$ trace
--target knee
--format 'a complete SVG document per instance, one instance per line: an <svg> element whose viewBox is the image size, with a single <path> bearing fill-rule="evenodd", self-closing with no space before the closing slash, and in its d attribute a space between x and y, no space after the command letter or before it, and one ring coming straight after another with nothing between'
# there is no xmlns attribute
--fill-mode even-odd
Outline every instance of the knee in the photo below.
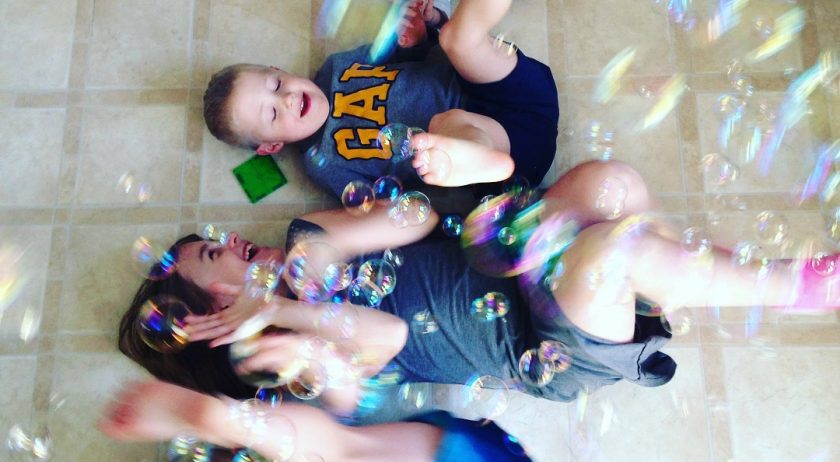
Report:
<svg viewBox="0 0 840 462"><path fill-rule="evenodd" d="M623 194L625 214L641 213L655 208L655 202L642 176L631 166L623 162L611 160L612 161L591 161L580 164L568 172L560 182L567 183L559 187L557 193L561 194L574 192L577 197L598 197L605 182L612 183L611 187L616 187L616 184L627 191Z"/></svg>

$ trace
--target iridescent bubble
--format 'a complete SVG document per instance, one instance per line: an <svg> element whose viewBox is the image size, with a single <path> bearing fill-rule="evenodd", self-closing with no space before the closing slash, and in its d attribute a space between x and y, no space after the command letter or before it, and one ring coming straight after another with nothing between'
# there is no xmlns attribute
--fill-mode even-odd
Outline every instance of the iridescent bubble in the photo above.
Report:
<svg viewBox="0 0 840 462"><path fill-rule="evenodd" d="M665 330L675 336L684 335L690 331L693 323L689 310L684 308L671 311L666 311L660 319Z"/></svg>
<svg viewBox="0 0 840 462"><path fill-rule="evenodd" d="M446 215L442 221L442 229L445 235L451 237L460 237L463 231L463 221L460 215Z"/></svg>
<svg viewBox="0 0 840 462"><path fill-rule="evenodd" d="M649 317L658 317L662 316L664 312L662 306L657 304L644 302L646 303L636 303L635 312L639 315Z"/></svg>
<svg viewBox="0 0 840 462"><path fill-rule="evenodd" d="M377 284L373 280L355 278L348 289L348 300L354 304L369 307L376 307L380 306L385 295Z"/></svg>
<svg viewBox="0 0 840 462"><path fill-rule="evenodd" d="M320 365L310 362L308 366L294 379L286 384L287 390L295 397L302 400L311 400L320 396L326 388L327 382L327 378L326 373Z"/></svg>
<svg viewBox="0 0 840 462"><path fill-rule="evenodd" d="M530 201L530 197L533 192L530 183L528 179L520 175L514 175L503 183L503 193L511 194L517 204L521 206L527 205Z"/></svg>
<svg viewBox="0 0 840 462"><path fill-rule="evenodd" d="M599 184L598 198L596 198L595 209L599 211L607 220L614 220L620 217L623 213L628 192L626 184L620 179L616 177L608 177Z"/></svg>
<svg viewBox="0 0 840 462"><path fill-rule="evenodd" d="M506 33L502 32L494 37L493 45L495 49L500 51L508 56L510 56L516 53L518 49L517 45L513 41L506 39Z"/></svg>
<svg viewBox="0 0 840 462"><path fill-rule="evenodd" d="M755 32L763 39L767 39L773 34L775 26L773 18L762 16L756 16L752 22L752 26Z"/></svg>
<svg viewBox="0 0 840 462"><path fill-rule="evenodd" d="M341 262L329 264L325 270L324 281L325 287L332 292L338 292L344 290L351 284L353 277L352 267L348 264Z"/></svg>
<svg viewBox="0 0 840 462"><path fill-rule="evenodd" d="M497 236L499 241L504 245L508 246L513 244L516 242L517 238L515 231L509 227L504 227L499 230L499 232Z"/></svg>
<svg viewBox="0 0 840 462"><path fill-rule="evenodd" d="M365 215L371 211L375 203L375 195L373 187L369 182L360 180L354 180L347 184L344 189L342 195L341 200L344 207L348 212L355 216Z"/></svg>
<svg viewBox="0 0 840 462"><path fill-rule="evenodd" d="M316 144L307 149L307 150L304 154L304 159L306 163L315 169L321 169L325 167L327 163L327 159L325 155L320 151L320 145Z"/></svg>
<svg viewBox="0 0 840 462"><path fill-rule="evenodd" d="M518 367L520 376L525 383L537 387L542 387L548 384L553 378L555 374L550 365L545 363L540 360L540 355L538 349L529 349L520 358Z"/></svg>
<svg viewBox="0 0 840 462"><path fill-rule="evenodd" d="M379 146L385 151L390 154L390 158L392 162L398 163L413 157L414 152L411 146L411 140L414 135L423 132L422 129L414 127L411 128L401 123L392 123L384 126L380 131L378 137Z"/></svg>
<svg viewBox="0 0 840 462"><path fill-rule="evenodd" d="M328 244L318 241L301 241L294 245L285 258L286 265L282 275L290 289L302 300L308 302L319 302L329 300L332 296L341 286L341 281L345 276L345 264L339 251Z"/></svg>
<svg viewBox="0 0 840 462"><path fill-rule="evenodd" d="M750 241L742 241L737 243L732 252L732 264L737 267L743 268L751 273L758 279L764 279L769 275L773 268L773 262L758 244Z"/></svg>
<svg viewBox="0 0 840 462"><path fill-rule="evenodd" d="M411 328L413 331L419 334L427 334L435 332L439 330L436 320L429 310L425 309L417 313L412 317Z"/></svg>
<svg viewBox="0 0 840 462"><path fill-rule="evenodd" d="M809 267L813 269L817 274L824 276L832 276L837 273L837 259L836 257L825 252L816 252L811 258L808 263Z"/></svg>
<svg viewBox="0 0 840 462"><path fill-rule="evenodd" d="M655 93L653 89L647 85L642 84L644 85L640 85L637 89L637 93L643 98L644 98L648 99L653 97Z"/></svg>
<svg viewBox="0 0 840 462"><path fill-rule="evenodd" d="M247 459L241 459L241 462L269 462L286 461L291 460L297 449L297 431L292 421L287 417L274 413L270 413L255 420L257 437L264 439L269 436L272 438L272 446L276 447L277 451L269 457L263 455L250 448L244 449L247 454ZM249 435L253 440L255 432L252 430ZM271 429L271 435L267 434L267 429ZM259 435L262 431L266 435Z"/></svg>
<svg viewBox="0 0 840 462"><path fill-rule="evenodd" d="M744 74L736 73L729 76L731 86L735 90L740 94L745 97L749 98L754 94L755 88L752 78Z"/></svg>
<svg viewBox="0 0 840 462"><path fill-rule="evenodd" d="M404 263L404 256L401 250L397 249L386 249L383 253L383 260L391 264L395 268L401 267Z"/></svg>
<svg viewBox="0 0 840 462"><path fill-rule="evenodd" d="M539 361L545 364L554 373L560 373L564 372L571 366L572 358L570 349L562 342L550 340L543 340L540 344L538 351Z"/></svg>
<svg viewBox="0 0 840 462"><path fill-rule="evenodd" d="M399 228L410 226L416 226L425 223L432 213L432 209L429 198L424 194L418 191L410 191L401 194L389 211L389 219L393 225Z"/></svg>
<svg viewBox="0 0 840 462"><path fill-rule="evenodd" d="M510 399L508 386L502 379L489 375L478 376L476 375L466 382L463 394L463 400L462 407L467 410L476 415L488 419L494 419L502 415L508 408Z"/></svg>
<svg viewBox="0 0 840 462"><path fill-rule="evenodd" d="M779 246L785 241L788 235L789 226L785 218L770 211L762 211L756 217L754 226L759 241L768 245Z"/></svg>
<svg viewBox="0 0 840 462"><path fill-rule="evenodd" d="M403 191L403 186L399 179L390 175L386 175L376 180L373 185L373 189L376 200L391 203L395 202L402 193Z"/></svg>
<svg viewBox="0 0 840 462"><path fill-rule="evenodd" d="M182 350L189 343L189 337L185 329L186 325L184 318L191 314L189 307L181 300L171 295L161 294L148 299L141 307L137 319L140 337L150 348L162 353L172 353Z"/></svg>
<svg viewBox="0 0 840 462"><path fill-rule="evenodd" d="M683 251L693 255L701 255L709 253L713 247L713 246L707 232L703 228L697 227L689 227L683 231L682 235L681 244Z"/></svg>
<svg viewBox="0 0 840 462"><path fill-rule="evenodd" d="M509 310L509 302L506 296L500 292L489 292L482 297L474 299L471 305L471 313L473 317L480 321L489 322L505 316Z"/></svg>
<svg viewBox="0 0 840 462"><path fill-rule="evenodd" d="M704 155L701 161L703 168L705 183L714 189L719 188L735 181L740 176L740 169L726 157L717 153L711 153Z"/></svg>
<svg viewBox="0 0 840 462"><path fill-rule="evenodd" d="M255 399L272 408L278 407L282 404L283 398L282 389L277 387L260 387L255 394Z"/></svg>
<svg viewBox="0 0 840 462"><path fill-rule="evenodd" d="M267 261L258 261L253 263L247 268L245 276L245 292L251 297L257 299L270 297L276 289L280 281L283 270L283 266L280 262L273 260Z"/></svg>
<svg viewBox="0 0 840 462"><path fill-rule="evenodd" d="M175 271L177 264L177 253L158 243L153 241L146 237L140 236L133 243L131 249L132 266L137 273L150 280L161 280L166 278Z"/></svg>
<svg viewBox="0 0 840 462"><path fill-rule="evenodd" d="M167 446L166 457L168 462L210 462L213 457L213 445L203 442L192 436L186 435L179 435L171 440Z"/></svg>
<svg viewBox="0 0 840 462"><path fill-rule="evenodd" d="M217 241L221 245L226 245L229 238L229 234L217 226L213 224L207 224L203 230L202 235L203 239L208 240Z"/></svg>
<svg viewBox="0 0 840 462"><path fill-rule="evenodd" d="M355 306L348 304L331 304L324 309L317 321L316 327L323 337L331 337L335 336L344 339L348 339L353 337L358 327L359 319L359 312Z"/></svg>
<svg viewBox="0 0 840 462"><path fill-rule="evenodd" d="M664 83L659 91L659 96L653 105L647 112L638 125L638 130L643 131L648 130L660 124L673 110L679 103L689 89L686 76L683 74L676 74L670 78Z"/></svg>
<svg viewBox="0 0 840 462"><path fill-rule="evenodd" d="M432 395L432 388L430 383L415 383L409 382L402 385L399 390L398 393L400 405L405 409L412 410L423 409L427 402L431 401Z"/></svg>
<svg viewBox="0 0 840 462"><path fill-rule="evenodd" d="M117 184L117 189L127 195L131 196L140 203L146 203L151 197L152 193L151 188L148 183L144 182L139 179L131 172L125 172L119 177Z"/></svg>
<svg viewBox="0 0 840 462"><path fill-rule="evenodd" d="M722 94L717 99L714 108L716 114L725 118L734 115L739 116L743 114L747 106L746 101L741 96L730 94Z"/></svg>
<svg viewBox="0 0 840 462"><path fill-rule="evenodd" d="M614 146L614 132L606 129L600 121L592 121L589 124L585 133L585 140L590 152L595 159L607 161L612 158Z"/></svg>
<svg viewBox="0 0 840 462"><path fill-rule="evenodd" d="M10 460L21 460L32 461L49 460L53 454L53 448L51 434L50 430L46 424L37 425L29 432L25 430L18 424L13 424L8 431L6 442L6 447L7 453L13 458Z"/></svg>
<svg viewBox="0 0 840 462"><path fill-rule="evenodd" d="M360 266L357 279L365 283L369 283L375 285L384 296L392 293L396 283L396 271L391 264L381 259L373 259L367 261Z"/></svg>
<svg viewBox="0 0 840 462"><path fill-rule="evenodd" d="M4 243L0 243L0 319L2 319L3 313L18 299L31 277L26 272L21 269L21 264L25 251L18 248L16 246Z"/></svg>
<svg viewBox="0 0 840 462"><path fill-rule="evenodd" d="M802 7L796 6L775 18L757 17L753 22L753 27L764 39L763 43L746 54L745 63L752 64L762 61L779 53L798 37L805 24L807 17L806 11Z"/></svg>

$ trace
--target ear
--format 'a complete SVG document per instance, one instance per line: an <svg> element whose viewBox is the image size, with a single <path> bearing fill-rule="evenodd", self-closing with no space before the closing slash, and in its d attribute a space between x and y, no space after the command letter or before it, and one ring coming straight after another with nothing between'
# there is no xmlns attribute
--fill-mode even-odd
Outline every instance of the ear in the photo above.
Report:
<svg viewBox="0 0 840 462"><path fill-rule="evenodd" d="M259 155L269 155L274 154L280 151L284 145L284 142L275 142L271 143L261 143L256 149L256 153Z"/></svg>
<svg viewBox="0 0 840 462"><path fill-rule="evenodd" d="M215 303L217 304L219 308L233 304L240 293L242 289L242 285L231 284L220 282L211 282L208 288L210 293L213 295Z"/></svg>

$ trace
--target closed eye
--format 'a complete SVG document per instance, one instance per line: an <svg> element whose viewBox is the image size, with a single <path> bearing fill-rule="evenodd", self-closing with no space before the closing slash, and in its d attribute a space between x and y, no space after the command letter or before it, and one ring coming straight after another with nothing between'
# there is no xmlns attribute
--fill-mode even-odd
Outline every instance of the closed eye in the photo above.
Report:
<svg viewBox="0 0 840 462"><path fill-rule="evenodd" d="M209 259L214 262L218 254L218 248L213 248L215 249L211 249L208 253Z"/></svg>
<svg viewBox="0 0 840 462"><path fill-rule="evenodd" d="M278 92L281 86L282 81L279 79L278 78L276 87L274 91L277 92Z"/></svg>

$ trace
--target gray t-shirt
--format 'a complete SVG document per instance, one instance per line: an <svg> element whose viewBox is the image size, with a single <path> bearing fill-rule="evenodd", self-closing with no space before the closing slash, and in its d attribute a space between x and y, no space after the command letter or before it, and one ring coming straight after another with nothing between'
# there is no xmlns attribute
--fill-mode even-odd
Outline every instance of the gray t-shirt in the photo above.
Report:
<svg viewBox="0 0 840 462"><path fill-rule="evenodd" d="M368 65L370 44L355 49L330 55L317 73L314 81L326 95L330 103L330 113L324 126L312 136L298 143L302 153L317 146L317 154L303 159L307 176L339 198L348 182L355 180L373 181L386 174L395 174L405 179L411 179L413 172L406 161L398 166L391 161L391 152L379 148L377 136L382 127L390 123L398 123L427 130L432 115L461 106L461 92L456 73L448 61L440 59L425 59L421 61L388 62L383 64Z"/></svg>

